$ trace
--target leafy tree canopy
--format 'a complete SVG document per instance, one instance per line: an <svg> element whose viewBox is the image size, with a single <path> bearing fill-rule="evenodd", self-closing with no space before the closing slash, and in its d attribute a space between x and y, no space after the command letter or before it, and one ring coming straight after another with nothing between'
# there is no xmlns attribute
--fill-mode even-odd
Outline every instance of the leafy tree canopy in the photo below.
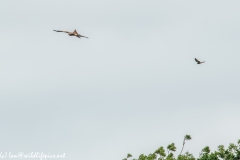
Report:
<svg viewBox="0 0 240 160"><path fill-rule="evenodd" d="M142 154L136 159L132 158L132 156L130 153L122 160L240 160L240 138L237 143L238 144L230 143L228 147L226 149L223 145L219 145L217 150L215 151L211 151L209 147L210 146L207 146L202 149L198 158L195 158L191 153L187 152L186 151L183 155L182 152L184 148L186 139L187 140L191 140L192 139L190 135L185 135L183 141L183 145L181 151L179 155L175 156L175 153L177 149L174 143L169 144L166 149L166 151L162 146L160 147L154 152L147 155Z"/></svg>

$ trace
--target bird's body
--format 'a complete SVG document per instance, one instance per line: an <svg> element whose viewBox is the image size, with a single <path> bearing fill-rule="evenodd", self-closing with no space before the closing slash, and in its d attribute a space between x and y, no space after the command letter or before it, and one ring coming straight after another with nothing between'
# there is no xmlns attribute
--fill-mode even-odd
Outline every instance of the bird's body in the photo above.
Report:
<svg viewBox="0 0 240 160"><path fill-rule="evenodd" d="M84 36L83 36L79 34L78 34L76 30L74 30L74 32L63 31L59 30L52 30L56 32L61 32L68 33L69 36L75 36L79 38L84 37L85 38L89 38Z"/></svg>
<svg viewBox="0 0 240 160"><path fill-rule="evenodd" d="M195 60L197 63L198 64L205 63L205 61L202 62L198 60L195 58Z"/></svg>

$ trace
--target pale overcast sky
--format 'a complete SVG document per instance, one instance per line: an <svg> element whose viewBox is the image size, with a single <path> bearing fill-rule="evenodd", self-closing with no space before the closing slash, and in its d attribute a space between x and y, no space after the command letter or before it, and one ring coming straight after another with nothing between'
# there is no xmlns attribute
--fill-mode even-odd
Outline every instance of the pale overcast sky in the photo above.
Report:
<svg viewBox="0 0 240 160"><path fill-rule="evenodd" d="M238 124L240 120L240 17L240 0L203 0L199 1L187 0L182 1L177 0L63 0L0 0L0 109L1 143L0 152L41 152L53 154L66 153L66 160L121 160L130 152L135 158L142 153L147 154L154 151L161 146L166 146L172 142L176 143L178 154L185 134L190 134L193 139L187 142L185 149L197 156L201 149L207 145L214 149L221 144L227 145L239 139L240 128ZM81 34L90 39L71 37L64 33L53 32L53 29L72 31L76 29ZM194 58L207 62L201 65L197 65Z"/></svg>

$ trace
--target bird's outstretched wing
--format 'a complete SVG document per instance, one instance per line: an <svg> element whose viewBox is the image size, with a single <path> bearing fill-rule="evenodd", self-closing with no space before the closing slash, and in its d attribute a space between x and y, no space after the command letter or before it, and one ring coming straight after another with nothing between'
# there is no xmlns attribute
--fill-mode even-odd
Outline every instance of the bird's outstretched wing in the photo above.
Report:
<svg viewBox="0 0 240 160"><path fill-rule="evenodd" d="M195 61L199 63L201 62L195 58Z"/></svg>
<svg viewBox="0 0 240 160"><path fill-rule="evenodd" d="M88 38L88 37L80 35L77 35L78 38L85 37L83 38Z"/></svg>
<svg viewBox="0 0 240 160"><path fill-rule="evenodd" d="M84 36L80 36L82 37L87 38L89 37Z"/></svg>
<svg viewBox="0 0 240 160"><path fill-rule="evenodd" d="M69 33L71 32L65 31L58 30L54 30L52 31L59 32Z"/></svg>

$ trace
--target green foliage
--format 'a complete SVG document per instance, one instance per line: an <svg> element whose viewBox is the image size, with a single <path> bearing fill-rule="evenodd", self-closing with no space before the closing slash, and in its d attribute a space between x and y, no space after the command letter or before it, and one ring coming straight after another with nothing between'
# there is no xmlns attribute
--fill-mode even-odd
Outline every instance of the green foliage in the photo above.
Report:
<svg viewBox="0 0 240 160"><path fill-rule="evenodd" d="M186 140L190 140L192 139L190 135L186 135L184 138L183 142L183 146L181 151L179 155L176 158L174 154L175 153L177 149L174 143L169 144L166 149L166 151L162 146L157 149L154 153L151 153L147 155L142 154L137 158L139 159L131 159L134 160L240 160L240 138L237 143L237 144L230 143L228 147L226 149L223 145L219 145L217 151L211 152L210 147L208 146L204 147L201 151L199 157L200 158L195 158L191 153L187 152L183 154L181 154ZM130 160L129 158L133 157L132 156L131 154L128 154L126 159L125 157L123 160ZM167 150L167 155L166 153Z"/></svg>
<svg viewBox="0 0 240 160"><path fill-rule="evenodd" d="M129 160L127 159L132 157L132 155L128 153L126 158L122 159L125 160Z"/></svg>
<svg viewBox="0 0 240 160"><path fill-rule="evenodd" d="M127 158L129 158L133 156L131 154L127 154Z"/></svg>
<svg viewBox="0 0 240 160"><path fill-rule="evenodd" d="M181 155L184 148L185 142L187 140L191 140L191 136L189 135L185 135L183 142L183 144L180 154Z"/></svg>
<svg viewBox="0 0 240 160"><path fill-rule="evenodd" d="M187 152L183 155L179 155L177 159L178 160L195 160L194 156L188 152Z"/></svg>
<svg viewBox="0 0 240 160"><path fill-rule="evenodd" d="M170 151L175 152L176 150L175 144L173 143L169 145L168 144L167 149Z"/></svg>
<svg viewBox="0 0 240 160"><path fill-rule="evenodd" d="M205 154L209 154L210 153L210 149L209 146L206 146L206 147L202 149L202 153Z"/></svg>
<svg viewBox="0 0 240 160"><path fill-rule="evenodd" d="M160 157L161 158L166 156L165 151L163 147L158 148L155 152L156 155L157 153ZM161 159L160 158L160 160L161 160Z"/></svg>
<svg viewBox="0 0 240 160"><path fill-rule="evenodd" d="M185 140L191 140L191 136L189 135L187 135L183 138L185 138Z"/></svg>
<svg viewBox="0 0 240 160"><path fill-rule="evenodd" d="M240 158L240 143L235 144L231 143L230 143L227 149L222 145L220 145L218 146L218 150L211 153L210 150L210 148L208 146L203 149L198 160L239 160Z"/></svg>

